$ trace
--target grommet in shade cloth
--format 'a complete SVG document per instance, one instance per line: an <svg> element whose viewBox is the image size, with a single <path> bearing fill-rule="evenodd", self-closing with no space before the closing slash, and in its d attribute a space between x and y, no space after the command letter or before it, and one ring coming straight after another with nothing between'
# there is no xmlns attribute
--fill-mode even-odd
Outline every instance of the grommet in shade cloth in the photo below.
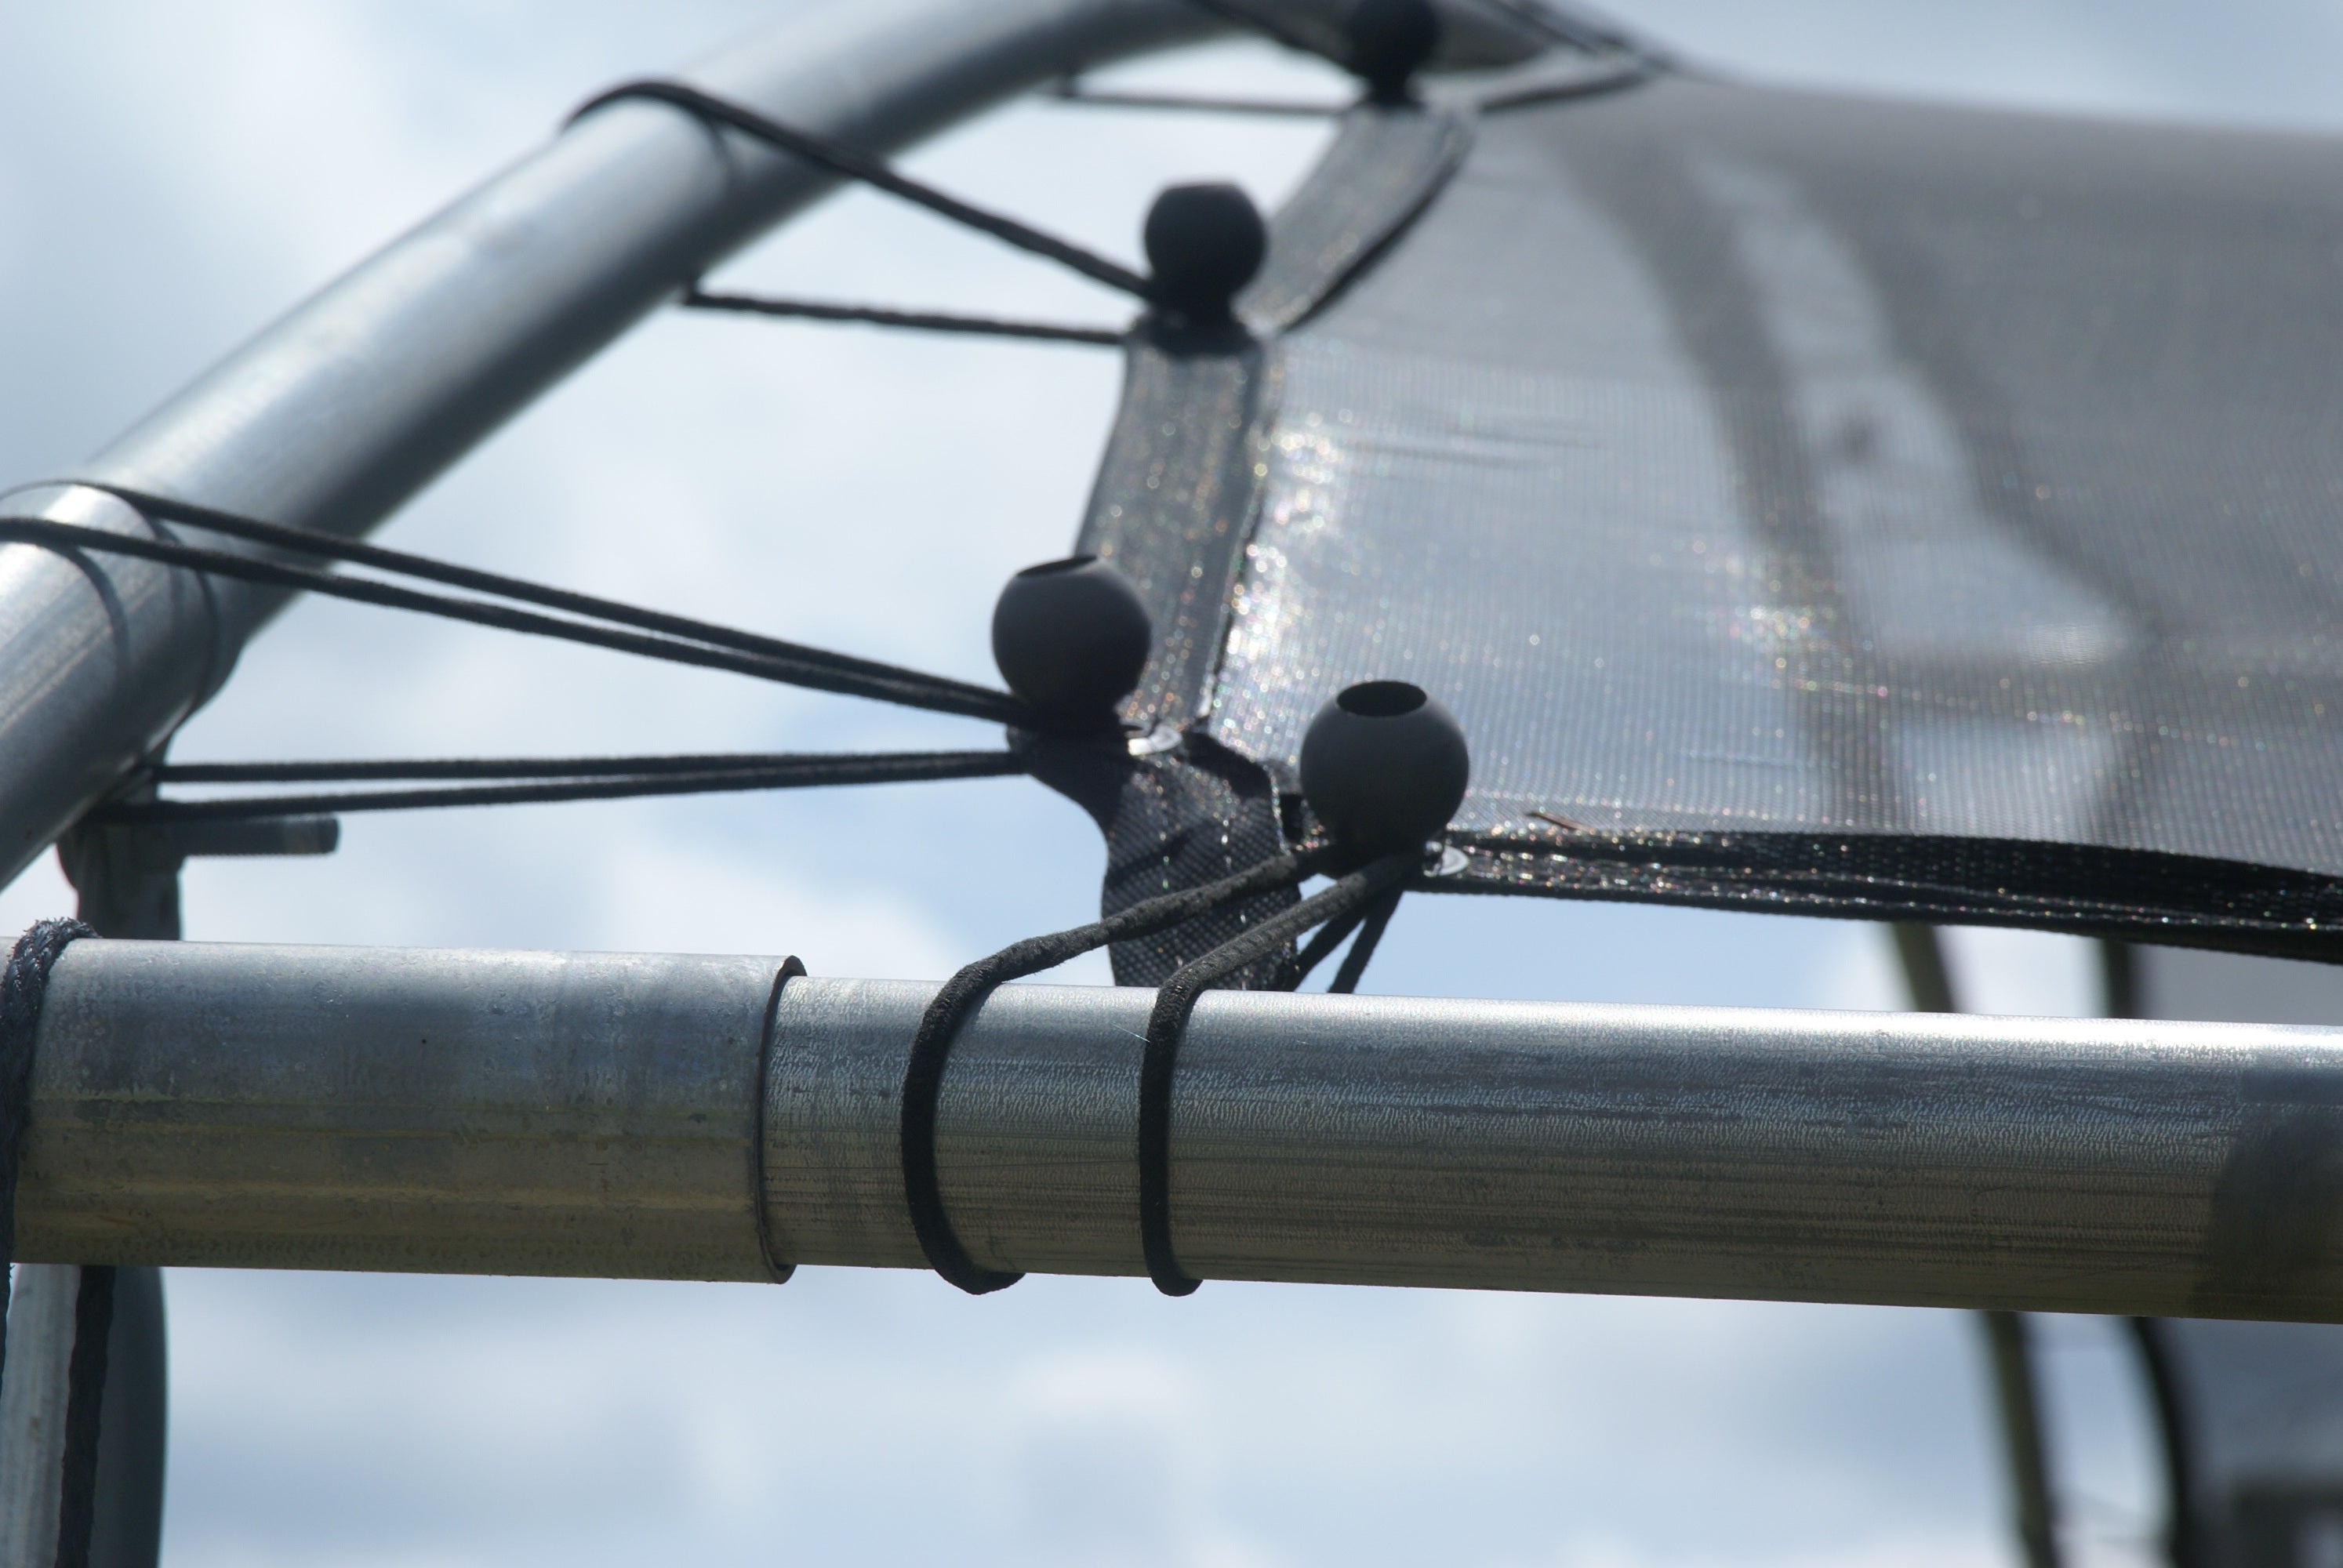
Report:
<svg viewBox="0 0 2343 1568"><path fill-rule="evenodd" d="M1442 833L1464 798L1470 777L1469 751L1463 730L1452 714L1421 689L1407 682L1386 680L1352 685L1319 710L1305 733L1298 759L1302 790L1312 812L1341 844L1365 855L1389 855L1422 846Z"/></svg>
<svg viewBox="0 0 2343 1568"><path fill-rule="evenodd" d="M1121 572L1099 557L1084 555L1031 567L1017 573L1002 589L991 621L991 645L996 663L1009 688L1036 711L1051 732L1072 735L1113 732L1119 728L1117 708L1141 679L1151 645L1151 620L1135 588Z"/></svg>
<svg viewBox="0 0 2343 1568"><path fill-rule="evenodd" d="M1151 269L1151 296L1160 307L1181 315L1192 327L1211 327L1232 321L1232 297L1258 272L1267 251L1267 227L1260 213L1242 188L1229 183L1170 186L1157 196L1144 223L1143 241Z"/></svg>
<svg viewBox="0 0 2343 1568"><path fill-rule="evenodd" d="M1440 36L1440 19L1430 0L1360 0L1350 15L1351 68L1367 86L1371 102L1387 106L1411 102L1411 81L1436 51Z"/></svg>

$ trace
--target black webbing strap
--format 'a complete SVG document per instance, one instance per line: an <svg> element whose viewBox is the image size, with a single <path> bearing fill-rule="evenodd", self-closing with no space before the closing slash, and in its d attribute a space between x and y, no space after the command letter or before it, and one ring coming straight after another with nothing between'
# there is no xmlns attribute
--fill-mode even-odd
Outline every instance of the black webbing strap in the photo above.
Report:
<svg viewBox="0 0 2343 1568"><path fill-rule="evenodd" d="M16 940L0 974L0 1323L5 1323L9 1293L7 1273L14 1256L15 1199L19 1157L29 1112L34 1049L49 974L65 948L78 938L93 934L92 928L75 919L37 921ZM0 1332L0 1377L5 1377L5 1334Z"/></svg>
<svg viewBox="0 0 2343 1568"><path fill-rule="evenodd" d="M1033 722L1023 704L1006 692L717 625L248 517L98 481L64 477L42 483L107 493L148 516L328 560L341 561L563 612L548 616L507 604L427 592L377 579L20 514L0 514L0 541L17 540L69 554L76 550L128 556L221 576L775 681L1009 724Z"/></svg>
<svg viewBox="0 0 2343 1568"><path fill-rule="evenodd" d="M1421 870L1422 854L1411 852L1384 858L1350 873L1330 887L1180 969L1160 990L1148 1023L1139 1085L1138 1158L1141 1240L1149 1274L1161 1293L1179 1297L1193 1292L1201 1282L1180 1267L1172 1244L1170 1192L1172 1093L1179 1048L1189 1019L1202 991L1314 926L1379 908L1383 899L1400 890Z"/></svg>
<svg viewBox="0 0 2343 1568"><path fill-rule="evenodd" d="M734 129L836 174L886 192L1025 251L1056 262L1093 279L1142 299L1152 297L1149 280L1121 265L1010 217L983 209L899 173L880 158L824 136L778 122L744 106L689 85L669 80L646 79L621 84L595 95L572 113L572 121L608 104L625 99L646 99L671 104L711 123Z"/></svg>
<svg viewBox="0 0 2343 1568"><path fill-rule="evenodd" d="M1143 900L1091 924L1022 940L961 969L936 993L915 1031L903 1080L900 1119L900 1156L910 1219L924 1255L937 1273L970 1294L988 1293L1015 1283L1021 1274L983 1269L971 1259L951 1225L942 1200L935 1146L939 1093L954 1040L962 1020L1001 985L1049 969L1118 940L1155 934L1222 906L1307 879L1325 859L1323 850L1303 850L1270 859L1220 880Z"/></svg>
<svg viewBox="0 0 2343 1568"><path fill-rule="evenodd" d="M2343 875L2162 851L2053 841L1879 832L1601 830L1574 828L1554 834L1477 831L1452 835L1463 868L1440 880L1443 890L1649 902L1842 919L2036 929L2108 940L2230 950L2335 964L2343 962Z"/></svg>

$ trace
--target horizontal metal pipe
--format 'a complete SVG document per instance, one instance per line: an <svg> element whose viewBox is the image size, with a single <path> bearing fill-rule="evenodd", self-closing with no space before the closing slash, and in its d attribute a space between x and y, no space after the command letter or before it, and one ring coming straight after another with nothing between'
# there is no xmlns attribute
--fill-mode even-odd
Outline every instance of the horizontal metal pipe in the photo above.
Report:
<svg viewBox="0 0 2343 1568"><path fill-rule="evenodd" d="M1212 993L1195 1013L1174 1091L1172 1206L1181 1261L1205 1277L2186 1314L2343 1320L2343 1031L2242 1025L1835 1013ZM68 949L49 983L19 1209L20 1254L27 1260L769 1279L770 1261L919 1267L898 1173L899 1081L927 983L790 979L767 1017L779 962L764 959L232 947L82 940ZM948 1211L977 1261L993 1269L1140 1274L1134 1166L1136 1075L1151 992L1021 985L994 997L963 1033L942 1092L939 1151Z"/></svg>

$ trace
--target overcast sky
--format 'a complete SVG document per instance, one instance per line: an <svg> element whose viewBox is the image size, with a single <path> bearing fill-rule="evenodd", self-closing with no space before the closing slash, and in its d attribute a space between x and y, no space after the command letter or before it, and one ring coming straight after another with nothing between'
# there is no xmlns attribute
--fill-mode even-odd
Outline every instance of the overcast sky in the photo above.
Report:
<svg viewBox="0 0 2343 1568"><path fill-rule="evenodd" d="M166 1553L174 1565L635 1563L652 1556L864 1563L1678 1564L2008 1563L1976 1335L1956 1313L1230 1286L1165 1302L1142 1282L1036 1281L977 1303L921 1275L808 1270L784 1288L179 1272L170 1275L174 1418ZM598 85L687 61L778 9L759 3L357 0L0 0L0 480L65 469L308 292L544 136ZM1117 391L1115 356L1089 349L898 338L860 329L661 317L606 354L427 493L386 531L395 544L980 679L993 585L1071 540ZM799 952L818 973L926 976L1093 909L1102 852L1085 818L1028 781L353 819L330 860L197 863L186 883L192 939ZM181 759L982 744L970 726L319 602L273 625L176 748ZM1643 0L1611 9L1704 63L1775 79L2077 111L2325 128L2343 124L2343 9L2306 0ZM1420 899L1396 921L1369 988L1400 992L1830 1006L1896 1006L1892 970L1868 931L1807 922L1501 900ZM1125 256L1151 192L1175 177L1236 177L1271 204L1305 172L1326 134L1313 124L1098 115L1027 103L920 151L917 172ZM727 280L826 296L1116 322L1116 297L874 197L849 194L741 261ZM2137 1562L2144 1464L2098 1324L2056 1325L2104 1562ZM2004 1011L2087 1008L2081 953L2056 941L1963 935L1959 956L1976 1002ZM1242 44L1147 66L1149 79L1202 87L1309 85L1314 67ZM0 930L71 905L47 861L0 894Z"/></svg>

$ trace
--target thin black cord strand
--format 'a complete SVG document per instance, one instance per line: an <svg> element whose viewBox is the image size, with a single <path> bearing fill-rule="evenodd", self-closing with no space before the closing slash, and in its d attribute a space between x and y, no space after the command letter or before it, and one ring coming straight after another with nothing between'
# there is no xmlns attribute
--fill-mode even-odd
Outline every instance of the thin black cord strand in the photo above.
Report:
<svg viewBox="0 0 2343 1568"><path fill-rule="evenodd" d="M987 778L1021 774L1026 770L1015 755L1005 751L806 755L771 758L756 766L689 769L659 768L644 773L524 779L516 782L433 789L259 796L196 800L133 801L101 807L88 814L94 823L126 825L210 820L239 820L308 815L569 801ZM377 777L413 777L416 765L378 764L392 770Z"/></svg>
<svg viewBox="0 0 2343 1568"><path fill-rule="evenodd" d="M1147 1027L1139 1088L1138 1159L1141 1241L1151 1278L1164 1295L1185 1296L1202 1282L1181 1268L1172 1241L1170 1200L1172 1089L1179 1048L1187 1022L1203 991L1320 922L1337 920L1366 909L1390 890L1403 887L1422 870L1422 854L1413 851L1376 859L1277 916L1182 967L1160 988Z"/></svg>
<svg viewBox="0 0 2343 1568"><path fill-rule="evenodd" d="M1028 709L1009 694L906 670L876 677L832 663L747 654L676 638L579 622L483 601L427 592L385 582L46 519L0 516L0 540L35 544L68 555L76 550L121 555L258 583L751 677L779 683L1014 725L1032 724Z"/></svg>
<svg viewBox="0 0 2343 1568"><path fill-rule="evenodd" d="M1324 960L1356 929L1365 917L1367 911L1361 910L1327 921L1299 950L1292 972L1292 989L1298 989Z"/></svg>
<svg viewBox="0 0 2343 1568"><path fill-rule="evenodd" d="M1124 345L1128 334L1115 329L855 306L705 291L694 286L677 302L684 308L832 322L852 323L940 333L1112 347Z"/></svg>
<svg viewBox="0 0 2343 1568"><path fill-rule="evenodd" d="M146 769L140 777L157 784L220 784L335 782L397 780L547 779L574 778L639 777L784 769L802 763L900 757L910 759L949 756L991 757L990 751L962 753L875 753L871 754L760 753L670 754L607 757L312 760L253 762L163 763Z"/></svg>
<svg viewBox="0 0 2343 1568"><path fill-rule="evenodd" d="M1015 699L986 688L689 618L552 587L357 540L350 540L103 481L59 477L41 484L86 488L110 495L153 518L180 522L229 537L455 588L759 657L810 671L827 670L1000 703Z"/></svg>
<svg viewBox="0 0 2343 1568"><path fill-rule="evenodd" d="M1327 118L1343 116L1352 106L1345 104L1157 93L1091 88L1076 80L1061 80L1046 95L1052 101L1081 106L1155 111L1194 112L1257 116Z"/></svg>
<svg viewBox="0 0 2343 1568"><path fill-rule="evenodd" d="M1326 858L1325 849L1306 849L1260 863L1225 879L1141 901L1091 924L1022 940L961 969L935 994L915 1031L902 1082L900 1147L909 1216L925 1258L939 1275L970 1294L990 1293L1015 1283L1022 1274L983 1269L971 1259L951 1226L942 1201L935 1145L939 1094L954 1040L964 1020L997 988L1116 941L1154 934L1245 897L1291 885L1311 876Z"/></svg>
<svg viewBox="0 0 2343 1568"><path fill-rule="evenodd" d="M624 83L590 98L571 115L572 121L615 101L644 98L671 104L710 122L728 126L840 176L870 186L1144 300L1153 297L1149 280L1120 264L1007 216L986 210L900 174L880 159L821 135L781 124L744 106L679 82L650 79Z"/></svg>

